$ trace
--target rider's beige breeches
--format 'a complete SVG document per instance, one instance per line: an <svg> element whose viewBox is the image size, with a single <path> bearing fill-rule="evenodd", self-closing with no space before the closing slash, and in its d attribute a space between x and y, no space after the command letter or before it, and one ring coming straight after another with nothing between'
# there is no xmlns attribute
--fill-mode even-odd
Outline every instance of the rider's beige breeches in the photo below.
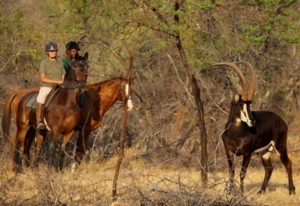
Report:
<svg viewBox="0 0 300 206"><path fill-rule="evenodd" d="M37 97L37 102L41 104L44 104L47 96L50 92L52 89L51 87L41 87L39 91L39 93Z"/></svg>

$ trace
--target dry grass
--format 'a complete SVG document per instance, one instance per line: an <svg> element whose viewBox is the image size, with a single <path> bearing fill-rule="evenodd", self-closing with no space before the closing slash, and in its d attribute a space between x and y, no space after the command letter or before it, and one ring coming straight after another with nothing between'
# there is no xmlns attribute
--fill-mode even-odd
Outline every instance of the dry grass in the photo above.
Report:
<svg viewBox="0 0 300 206"><path fill-rule="evenodd" d="M256 194L259 188L263 178L264 170L261 166L256 167L250 166L245 181L245 195L237 194L233 196L227 196L225 188L227 183L227 168L224 168L220 171L209 174L209 183L207 188L201 188L200 175L199 170L193 169L168 167L166 164L155 165L151 164L145 159L132 160L134 155L138 154L134 151L127 151L125 159L122 166L118 184L118 191L119 197L118 201L112 204L111 192L113 176L117 158L112 158L102 163L96 162L84 162L73 173L69 168L61 172L57 172L43 165L36 170L29 168L25 169L24 174L20 175L16 175L9 170L7 158L1 157L2 166L0 176L1 180L0 191L0 205L69 205L133 205L236 205L300 205L300 195L289 196L287 188L287 176L285 170L278 160L278 157L274 157L274 171L267 192L261 195ZM296 188L300 188L300 169L298 165L294 164L294 180ZM300 162L295 153L292 156L294 163ZM254 161L259 158L253 157ZM238 183L238 175L236 179Z"/></svg>

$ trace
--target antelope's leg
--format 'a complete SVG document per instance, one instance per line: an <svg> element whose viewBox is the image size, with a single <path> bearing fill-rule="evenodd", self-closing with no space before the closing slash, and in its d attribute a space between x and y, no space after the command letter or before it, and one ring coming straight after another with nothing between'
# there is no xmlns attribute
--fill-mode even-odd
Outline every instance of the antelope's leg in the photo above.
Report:
<svg viewBox="0 0 300 206"><path fill-rule="evenodd" d="M234 166L235 168L234 161L234 153L230 151L226 150L227 159L229 167L229 191L232 191L234 188L234 181L235 171Z"/></svg>
<svg viewBox="0 0 300 206"><path fill-rule="evenodd" d="M288 156L287 151L288 150L282 150L284 151L280 152L280 158L286 169L288 176L289 190L289 194L295 194L295 187L293 182L292 173L292 163Z"/></svg>
<svg viewBox="0 0 300 206"><path fill-rule="evenodd" d="M243 193L244 191L244 179L246 175L247 168L249 164L251 157L251 155L244 155L243 158L242 166L240 174L240 188Z"/></svg>
<svg viewBox="0 0 300 206"><path fill-rule="evenodd" d="M269 157L264 157L262 156L261 158L263 165L265 169L265 175L260 191L258 192L259 194L264 193L268 184L270 178L273 171L272 163L271 162L271 158Z"/></svg>

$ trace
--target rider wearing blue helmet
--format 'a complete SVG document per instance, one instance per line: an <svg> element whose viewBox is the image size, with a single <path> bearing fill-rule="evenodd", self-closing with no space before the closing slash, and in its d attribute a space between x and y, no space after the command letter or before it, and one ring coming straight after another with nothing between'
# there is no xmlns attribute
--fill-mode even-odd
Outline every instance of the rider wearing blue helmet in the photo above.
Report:
<svg viewBox="0 0 300 206"><path fill-rule="evenodd" d="M36 111L37 127L39 129L45 129L45 124L43 123L43 119L42 115L43 105L45 102L47 96L55 85L60 84L62 84L65 76L65 71L63 65L61 61L57 60L57 54L58 48L56 43L51 41L50 41L46 43L45 47L45 51L47 54L47 58L43 59L40 65L39 73L39 77L41 82L41 86L37 98L37 107Z"/></svg>

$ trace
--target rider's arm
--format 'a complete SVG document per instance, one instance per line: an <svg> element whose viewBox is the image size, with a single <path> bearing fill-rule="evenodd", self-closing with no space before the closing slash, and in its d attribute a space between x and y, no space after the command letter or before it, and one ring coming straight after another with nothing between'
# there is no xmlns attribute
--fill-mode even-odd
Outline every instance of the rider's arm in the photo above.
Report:
<svg viewBox="0 0 300 206"><path fill-rule="evenodd" d="M63 83L63 79L61 80L52 80L47 78L45 74L46 73L40 73L39 76L41 82L45 83L58 84L62 84Z"/></svg>

